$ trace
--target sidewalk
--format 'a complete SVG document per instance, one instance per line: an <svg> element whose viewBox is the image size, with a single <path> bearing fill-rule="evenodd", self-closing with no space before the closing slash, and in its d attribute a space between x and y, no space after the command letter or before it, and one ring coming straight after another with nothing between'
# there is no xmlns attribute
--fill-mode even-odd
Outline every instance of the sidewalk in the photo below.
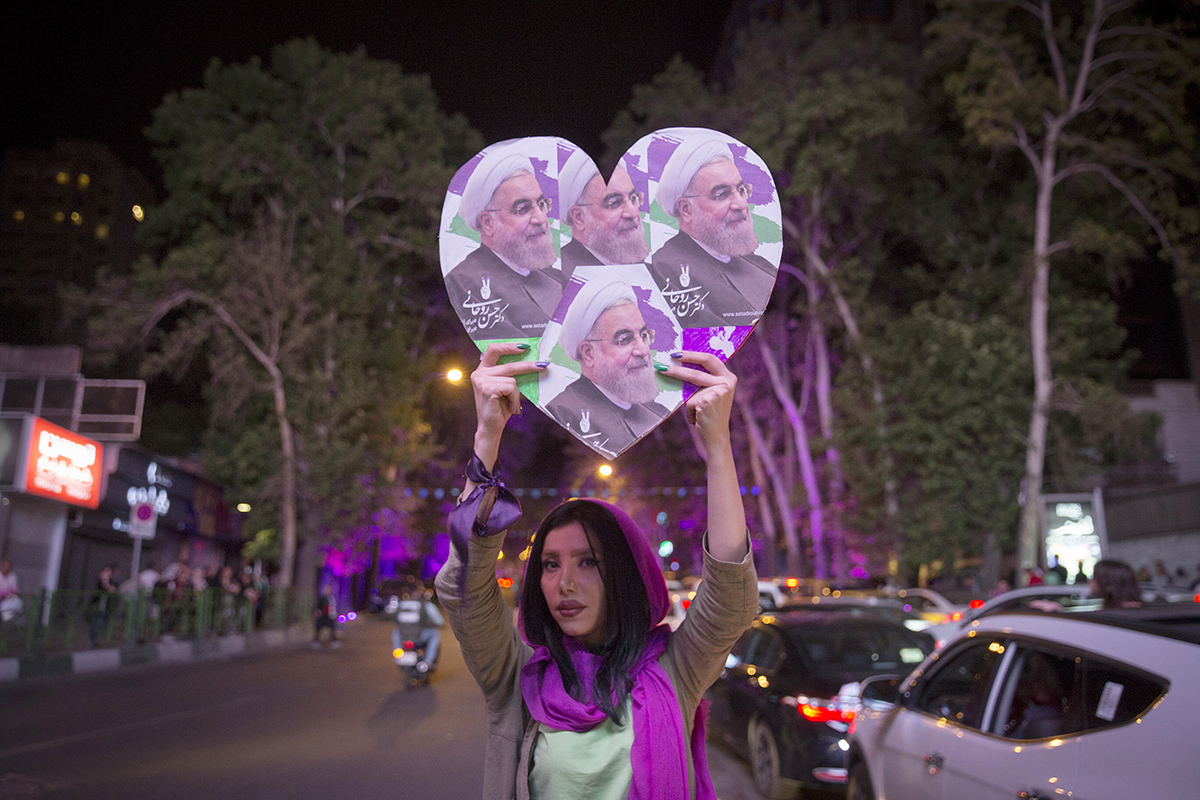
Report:
<svg viewBox="0 0 1200 800"><path fill-rule="evenodd" d="M219 658L260 651L275 647L308 642L312 635L312 624L298 623L285 630L263 630L250 633L222 635L200 640L176 640L164 639L156 642L117 647L0 658L0 682L37 677L95 672L142 664L180 662Z"/></svg>

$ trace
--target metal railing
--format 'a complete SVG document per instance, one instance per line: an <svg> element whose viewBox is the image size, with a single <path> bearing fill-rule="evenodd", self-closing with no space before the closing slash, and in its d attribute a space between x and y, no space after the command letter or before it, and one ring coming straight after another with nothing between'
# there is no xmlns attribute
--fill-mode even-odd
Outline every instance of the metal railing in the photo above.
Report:
<svg viewBox="0 0 1200 800"><path fill-rule="evenodd" d="M129 594L94 591L45 591L20 594L21 608L16 611L10 603L0 616L0 657L112 647L167 640L198 640L231 633L248 633L261 629L285 629L296 623L311 620L312 592L293 589L267 589L257 599L228 593L219 588L171 590L163 588Z"/></svg>

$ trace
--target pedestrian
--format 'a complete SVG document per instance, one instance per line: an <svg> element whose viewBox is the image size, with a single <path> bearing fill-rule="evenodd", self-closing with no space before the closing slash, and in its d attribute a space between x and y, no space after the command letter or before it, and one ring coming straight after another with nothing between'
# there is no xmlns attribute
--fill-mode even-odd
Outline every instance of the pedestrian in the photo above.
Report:
<svg viewBox="0 0 1200 800"><path fill-rule="evenodd" d="M526 564L516 628L501 595L494 573L507 529L520 518L520 506L499 480L499 444L506 422L521 406L515 378L545 368L528 360L499 364L499 358L529 349L514 343L491 343L472 377L477 427L462 503L449 516L453 548L436 581L437 592L468 666L484 694L489 712L483 793L484 798L552 797L715 798L705 758L701 695L720 673L731 647L753 619L758 607L757 584L729 433L736 378L716 356L691 352L673 353L672 364L655 368L700 387L686 402L687 419L696 429L707 453L707 534L703 543L703 580L686 618L675 633L661 623L671 606L660 563L644 532L625 511L609 503L586 499L570 500L553 509L535 532Z"/></svg>
<svg viewBox="0 0 1200 800"><path fill-rule="evenodd" d="M321 631L327 627L330 632L330 648L336 648L340 646L336 624L334 619L335 609L335 603L331 588L327 585L322 587L317 599L313 612L314 626L314 633L311 645L315 650L321 646Z"/></svg>
<svg viewBox="0 0 1200 800"><path fill-rule="evenodd" d="M1104 608L1123 608L1138 607L1142 605L1140 587L1135 570L1126 562L1115 559L1100 559L1093 568L1093 575L1089 583L1090 593L1103 601Z"/></svg>
<svg viewBox="0 0 1200 800"><path fill-rule="evenodd" d="M7 559L0 561L0 622L13 622L20 619L23 611L23 602L19 595L19 583L17 575L13 570L12 562Z"/></svg>
<svg viewBox="0 0 1200 800"><path fill-rule="evenodd" d="M1078 569L1076 574L1073 579L1073 583L1078 584L1086 583L1089 579L1089 578L1085 570L1084 561L1080 560L1078 563Z"/></svg>
<svg viewBox="0 0 1200 800"><path fill-rule="evenodd" d="M115 566L110 564L102 567L99 573L92 602L92 612L89 627L89 641L92 647L97 647L100 635L106 628L110 607L116 604L118 596L118 579Z"/></svg>
<svg viewBox="0 0 1200 800"><path fill-rule="evenodd" d="M1166 588L1170 586L1171 582L1171 576L1162 560L1155 560L1154 573L1152 577L1152 581L1156 588Z"/></svg>

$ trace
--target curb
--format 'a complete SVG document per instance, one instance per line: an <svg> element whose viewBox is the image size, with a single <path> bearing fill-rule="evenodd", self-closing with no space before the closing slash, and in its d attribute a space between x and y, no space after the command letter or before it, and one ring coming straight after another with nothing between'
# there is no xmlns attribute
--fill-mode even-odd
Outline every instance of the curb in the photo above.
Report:
<svg viewBox="0 0 1200 800"><path fill-rule="evenodd" d="M177 663L230 657L308 641L311 637L311 625L297 624L285 630L265 630L247 634L230 634L203 640L172 640L132 645L120 648L105 648L73 652L39 654L16 657L0 658L0 683L28 678L91 673L150 663Z"/></svg>

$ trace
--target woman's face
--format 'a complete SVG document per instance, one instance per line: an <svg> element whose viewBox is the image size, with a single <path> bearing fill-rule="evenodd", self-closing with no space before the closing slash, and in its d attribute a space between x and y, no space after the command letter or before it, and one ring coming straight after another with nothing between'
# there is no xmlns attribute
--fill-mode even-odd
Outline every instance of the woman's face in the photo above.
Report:
<svg viewBox="0 0 1200 800"><path fill-rule="evenodd" d="M606 593L601 574L599 556L593 553L591 544L581 524L575 521L566 525L550 530L546 536L542 553L541 588L551 614L563 633L576 639L587 647L596 647L605 641Z"/></svg>

